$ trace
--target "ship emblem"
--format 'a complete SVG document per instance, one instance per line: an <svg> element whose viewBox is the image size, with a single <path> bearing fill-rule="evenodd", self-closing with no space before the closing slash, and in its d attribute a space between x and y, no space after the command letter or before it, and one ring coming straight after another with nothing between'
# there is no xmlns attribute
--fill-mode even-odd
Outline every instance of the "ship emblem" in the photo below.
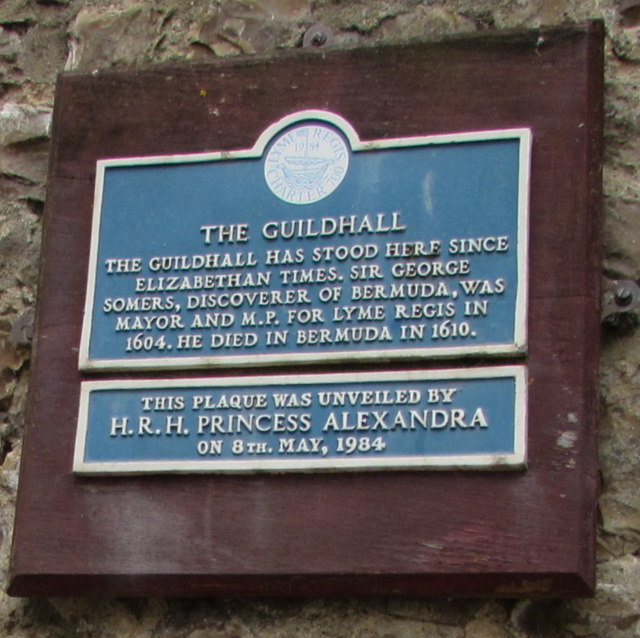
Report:
<svg viewBox="0 0 640 638"><path fill-rule="evenodd" d="M267 154L264 167L265 180L272 193L285 202L298 205L310 204L325 198L335 191L345 178L349 162L349 150L343 137L333 128L319 124L304 124L289 129L278 137Z"/></svg>

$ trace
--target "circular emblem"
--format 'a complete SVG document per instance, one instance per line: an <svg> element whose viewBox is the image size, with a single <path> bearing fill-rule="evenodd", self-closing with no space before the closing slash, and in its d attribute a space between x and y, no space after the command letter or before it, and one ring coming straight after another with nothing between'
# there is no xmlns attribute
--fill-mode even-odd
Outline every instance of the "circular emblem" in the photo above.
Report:
<svg viewBox="0 0 640 638"><path fill-rule="evenodd" d="M292 128L286 131L277 138L266 156L264 171L266 183L275 196L286 202L298 205L311 204L328 196L340 185L346 174L349 161L349 151L343 138L332 128L319 124L304 124Z"/></svg>

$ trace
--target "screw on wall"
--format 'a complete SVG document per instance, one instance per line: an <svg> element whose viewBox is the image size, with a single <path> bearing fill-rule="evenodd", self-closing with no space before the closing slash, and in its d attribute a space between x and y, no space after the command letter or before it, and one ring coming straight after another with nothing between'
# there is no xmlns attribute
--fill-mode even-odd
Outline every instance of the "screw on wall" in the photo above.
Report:
<svg viewBox="0 0 640 638"><path fill-rule="evenodd" d="M325 25L319 23L310 27L305 33L303 37L303 47L308 48L316 48L329 46L333 44L334 40L334 35L332 30Z"/></svg>
<svg viewBox="0 0 640 638"><path fill-rule="evenodd" d="M602 308L601 321L609 320L620 313L626 313L632 311L640 306L640 288L636 282L631 280L621 280L603 279L603 285Z"/></svg>
<svg viewBox="0 0 640 638"><path fill-rule="evenodd" d="M19 316L12 326L10 331L9 338L11 342L14 346L25 346L30 344L33 338L34 326L34 310L28 310Z"/></svg>
<svg viewBox="0 0 640 638"><path fill-rule="evenodd" d="M632 27L640 25L640 0L618 0L618 11L621 17L621 25L625 27Z"/></svg>

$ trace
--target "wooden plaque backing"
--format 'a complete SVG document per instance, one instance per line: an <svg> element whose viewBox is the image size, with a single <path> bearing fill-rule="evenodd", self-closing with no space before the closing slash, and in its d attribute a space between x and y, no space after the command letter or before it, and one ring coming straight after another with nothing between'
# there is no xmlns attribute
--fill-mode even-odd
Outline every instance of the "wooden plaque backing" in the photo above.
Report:
<svg viewBox="0 0 640 638"><path fill-rule="evenodd" d="M532 32L353 50L295 50L272 57L254 57L138 71L62 75L57 89L35 351L18 499L9 591L13 595L197 596L228 595L350 596L362 594L443 595L585 595L593 591L596 487L597 372L599 359L600 177L602 125L602 24L591 24ZM531 126L533 133L530 242L528 470L516 472L392 472L226 476L188 475L81 477L71 473L79 396L78 350L85 294L96 159L104 158L249 148L267 126L290 112L311 108L334 110L350 122L364 139ZM408 367L366 364L367 370ZM239 374L236 370L210 370L211 375ZM409 367L438 367L434 361Z"/></svg>

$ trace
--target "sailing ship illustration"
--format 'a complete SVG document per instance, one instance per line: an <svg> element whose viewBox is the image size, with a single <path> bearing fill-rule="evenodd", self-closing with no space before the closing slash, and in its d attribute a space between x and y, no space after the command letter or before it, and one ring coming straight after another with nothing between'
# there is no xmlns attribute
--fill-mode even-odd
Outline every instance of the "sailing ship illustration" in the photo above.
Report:
<svg viewBox="0 0 640 638"><path fill-rule="evenodd" d="M321 183L330 165L334 163L334 159L325 157L311 156L309 153L309 145L308 140L305 141L303 154L289 155L283 157L283 162L281 166L284 177L292 188L309 190Z"/></svg>
<svg viewBox="0 0 640 638"><path fill-rule="evenodd" d="M318 185L322 180L328 168L334 161L322 158L301 157L285 157L282 168L285 178L293 188L302 189L310 189Z"/></svg>

